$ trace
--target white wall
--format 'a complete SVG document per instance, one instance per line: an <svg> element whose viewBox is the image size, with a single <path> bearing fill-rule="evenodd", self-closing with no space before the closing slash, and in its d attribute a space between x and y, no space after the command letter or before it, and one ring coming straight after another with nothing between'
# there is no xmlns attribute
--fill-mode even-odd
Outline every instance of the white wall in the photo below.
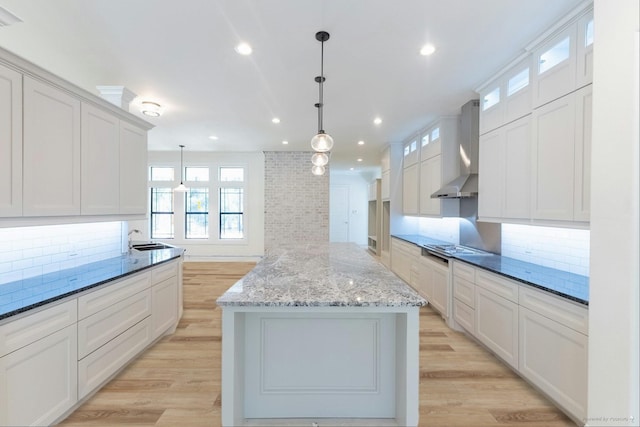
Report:
<svg viewBox="0 0 640 427"><path fill-rule="evenodd" d="M639 231L639 184L640 168L639 107L640 3L636 0L594 0L594 26L595 30L594 59L591 201L591 257L589 327L588 426L615 425L640 425L639 356L640 339L639 296L640 270Z"/></svg>
<svg viewBox="0 0 640 427"><path fill-rule="evenodd" d="M368 185L371 183L358 173L343 171L332 171L330 178L330 186L341 185L348 187L349 191L349 232L348 241L361 245L367 245L368 217ZM334 209L335 203L330 200L330 209Z"/></svg>

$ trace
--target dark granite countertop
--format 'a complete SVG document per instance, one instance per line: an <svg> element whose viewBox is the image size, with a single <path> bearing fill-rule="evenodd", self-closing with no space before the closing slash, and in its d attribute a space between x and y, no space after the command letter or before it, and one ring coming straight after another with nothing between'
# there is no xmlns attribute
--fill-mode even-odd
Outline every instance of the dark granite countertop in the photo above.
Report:
<svg viewBox="0 0 640 427"><path fill-rule="evenodd" d="M155 266L179 257L183 254L184 250L180 248L173 248L145 251L138 251L134 250L126 254L76 267L0 285L0 321L15 315L67 297Z"/></svg>
<svg viewBox="0 0 640 427"><path fill-rule="evenodd" d="M589 305L589 277L521 261L516 259L493 254L494 255L452 255L452 259L459 260L472 265L551 293L584 305ZM394 235L392 236L416 245L451 243L437 240L418 235Z"/></svg>

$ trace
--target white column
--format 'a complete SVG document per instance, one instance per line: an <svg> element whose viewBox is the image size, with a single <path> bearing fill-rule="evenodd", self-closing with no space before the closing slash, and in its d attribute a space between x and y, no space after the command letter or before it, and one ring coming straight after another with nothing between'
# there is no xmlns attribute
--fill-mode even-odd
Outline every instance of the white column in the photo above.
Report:
<svg viewBox="0 0 640 427"><path fill-rule="evenodd" d="M589 333L588 409L587 426L640 426L639 399L639 322L639 191L639 76L639 31L640 2L636 0L594 0L594 26L595 32L594 55L593 110L591 221Z"/></svg>

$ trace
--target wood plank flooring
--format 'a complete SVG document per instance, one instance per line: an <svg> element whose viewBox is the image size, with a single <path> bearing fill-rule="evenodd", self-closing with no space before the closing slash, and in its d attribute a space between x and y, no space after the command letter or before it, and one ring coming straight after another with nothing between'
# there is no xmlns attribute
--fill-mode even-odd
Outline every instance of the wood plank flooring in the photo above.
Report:
<svg viewBox="0 0 640 427"><path fill-rule="evenodd" d="M175 333L164 338L141 356L59 425L67 427L80 426L135 426L181 427L220 426L221 392L221 310L215 304L216 298L252 268L254 263L184 263L184 314ZM493 356L463 334L450 330L437 313L428 308L421 309L420 357L420 426L508 426L545 427L576 426L573 422L547 400Z"/></svg>

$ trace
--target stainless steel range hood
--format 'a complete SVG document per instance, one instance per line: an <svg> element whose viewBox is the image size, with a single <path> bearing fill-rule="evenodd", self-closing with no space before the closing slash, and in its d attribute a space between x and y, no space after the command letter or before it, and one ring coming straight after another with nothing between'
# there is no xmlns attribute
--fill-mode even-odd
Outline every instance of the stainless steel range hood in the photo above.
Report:
<svg viewBox="0 0 640 427"><path fill-rule="evenodd" d="M478 196L478 161L479 139L479 100L471 100L461 107L461 120L459 153L460 171L460 175L432 194L430 198L446 199L450 199L474 197Z"/></svg>

